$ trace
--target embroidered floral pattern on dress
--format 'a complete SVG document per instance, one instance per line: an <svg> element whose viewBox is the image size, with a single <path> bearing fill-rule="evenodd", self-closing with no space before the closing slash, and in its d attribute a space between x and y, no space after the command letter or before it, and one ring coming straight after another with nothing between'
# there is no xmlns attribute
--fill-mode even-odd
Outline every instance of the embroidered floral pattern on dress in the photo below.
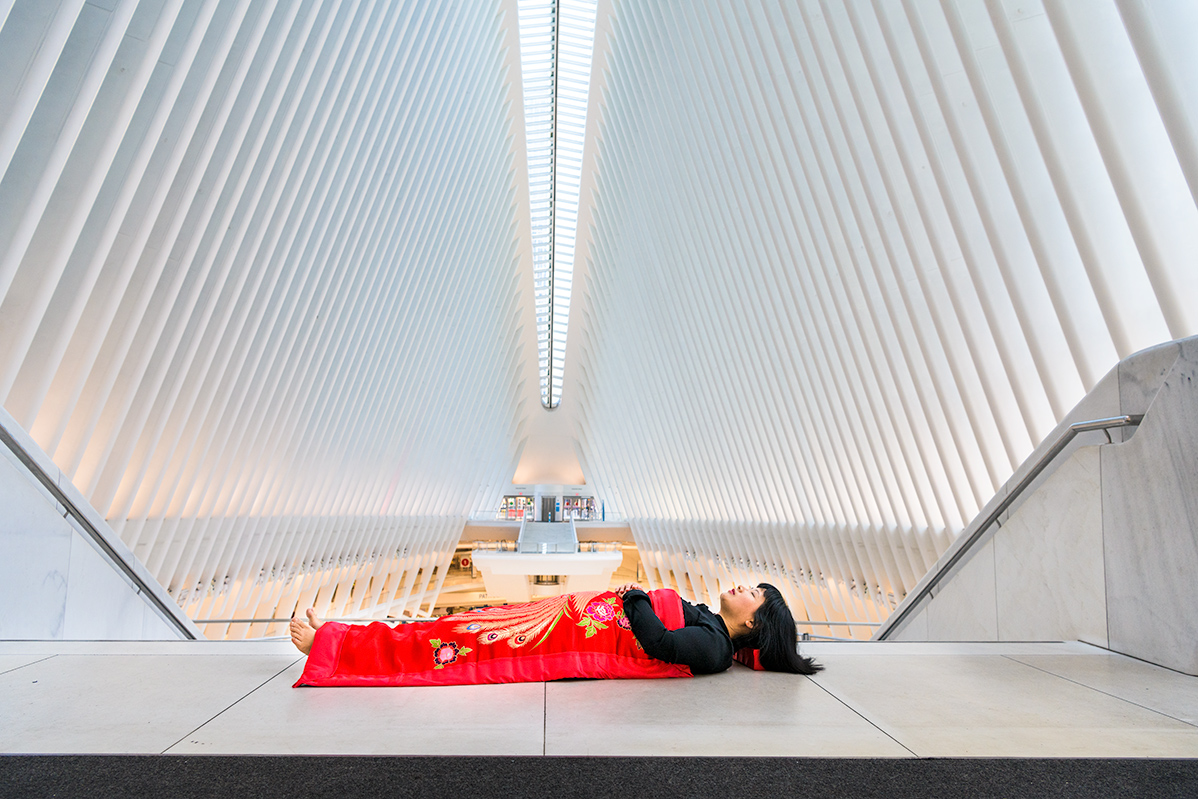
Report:
<svg viewBox="0 0 1198 799"><path fill-rule="evenodd" d="M603 622L610 621L615 618L616 612L611 599L607 599L609 600L593 602L586 608L585 613L592 618L599 622Z"/></svg>
<svg viewBox="0 0 1198 799"><path fill-rule="evenodd" d="M434 669L442 669L446 666L456 662L459 656L468 654L473 651L470 647L460 647L456 642L443 642L439 639L433 638L428 641L433 647Z"/></svg>
<svg viewBox="0 0 1198 799"><path fill-rule="evenodd" d="M495 644L504 639L511 648L519 648L531 643L531 647L535 648L543 642L561 619L569 615L576 617L582 616L588 602L598 596L598 592L586 592L559 596L520 605L488 607L470 614L469 621L453 628L456 632L476 635L480 644Z"/></svg>
<svg viewBox="0 0 1198 799"><path fill-rule="evenodd" d="M631 631L631 625L630 621L622 609L617 613L616 620L617 625L624 630Z"/></svg>
<svg viewBox="0 0 1198 799"><path fill-rule="evenodd" d="M608 629L607 623L617 618L617 610L615 606L620 600L614 596L593 601L587 605L578 625L586 630L586 637L590 638L600 630Z"/></svg>

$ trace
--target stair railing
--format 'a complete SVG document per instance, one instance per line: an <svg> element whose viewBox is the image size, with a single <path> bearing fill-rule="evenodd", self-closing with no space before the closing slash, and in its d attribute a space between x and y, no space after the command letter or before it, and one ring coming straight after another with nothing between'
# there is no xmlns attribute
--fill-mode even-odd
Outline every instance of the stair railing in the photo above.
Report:
<svg viewBox="0 0 1198 799"><path fill-rule="evenodd" d="M919 587L914 595L905 599L898 610L888 618L877 636L877 640L885 640L890 633L898 628L908 616L917 610L923 602L1000 517L1019 499L1022 494L1041 474L1055 458L1061 454L1077 435L1086 432L1114 429L1139 425L1144 415L1124 415L1077 422L1072 424L1062 432L1052 447L1039 458L1027 473L991 512L973 530L961 545L955 547L951 555L943 563L939 563L934 567L930 578ZM1110 437L1107 431L1108 444Z"/></svg>
<svg viewBox="0 0 1198 799"><path fill-rule="evenodd" d="M82 532L89 536L108 561L126 577L141 596L154 605L164 619L177 629L185 638L194 640L198 637L194 628L179 618L183 613L173 602L160 596L161 589L156 590L126 559L126 555L115 548L106 535L93 524L89 517L43 468L39 462L11 432L5 424L0 424L0 439L32 475L54 498L64 509L63 515L71 518ZM2 414L0 421L12 418Z"/></svg>

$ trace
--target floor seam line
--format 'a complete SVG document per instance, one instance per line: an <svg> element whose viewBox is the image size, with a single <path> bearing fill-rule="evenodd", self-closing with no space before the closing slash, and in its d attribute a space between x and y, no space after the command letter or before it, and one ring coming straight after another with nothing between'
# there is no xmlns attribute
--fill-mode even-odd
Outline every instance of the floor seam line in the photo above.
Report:
<svg viewBox="0 0 1198 799"><path fill-rule="evenodd" d="M910 753L914 757L919 760L920 756L892 735L871 720L843 699L815 680L808 677L809 681L816 685L827 694L857 715L868 724L873 727L902 748Z"/></svg>
<svg viewBox="0 0 1198 799"><path fill-rule="evenodd" d="M1130 699L1113 694L1096 687L1089 685L1029 663L1019 660L1015 656L1003 655L1003 657L1030 668L1090 690L1094 691L1112 698L1179 722L1188 726L1198 728L1198 724L1171 715L1163 711L1141 704Z"/></svg>
<svg viewBox="0 0 1198 799"><path fill-rule="evenodd" d="M287 665L239 698L218 712L210 718L202 722L173 743L166 747L160 754L166 754L172 748L180 743L191 735L229 710L273 680L300 661L303 658L297 658Z"/></svg>
<svg viewBox="0 0 1198 799"><path fill-rule="evenodd" d="M29 666L35 665L41 663L58 656L57 654L50 654L37 660L0 672L0 676L2 676Z"/></svg>
<svg viewBox="0 0 1198 799"><path fill-rule="evenodd" d="M547 683L543 683L544 692L543 695L543 729L542 733L543 749L542 755L547 756Z"/></svg>

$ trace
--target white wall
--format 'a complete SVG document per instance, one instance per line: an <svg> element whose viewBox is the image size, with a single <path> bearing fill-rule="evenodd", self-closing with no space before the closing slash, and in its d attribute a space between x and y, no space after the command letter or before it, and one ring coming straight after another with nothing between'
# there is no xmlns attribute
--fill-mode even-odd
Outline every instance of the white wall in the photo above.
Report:
<svg viewBox="0 0 1198 799"><path fill-rule="evenodd" d="M63 517L60 507L43 487L33 482L17 459L5 448L0 448L4 456L0 461L0 523L0 639L41 640L177 639L180 635L137 590L135 586L107 560L89 538L79 532Z"/></svg>
<svg viewBox="0 0 1198 799"><path fill-rule="evenodd" d="M1103 535L1106 575L1108 635L1112 649L1192 674L1198 674L1198 618L1194 598L1194 578L1198 573L1198 384L1198 338L1182 342L1178 359L1167 374L1137 435L1124 445L1105 448L1101 454ZM1135 385L1121 378L1121 386L1134 391Z"/></svg>

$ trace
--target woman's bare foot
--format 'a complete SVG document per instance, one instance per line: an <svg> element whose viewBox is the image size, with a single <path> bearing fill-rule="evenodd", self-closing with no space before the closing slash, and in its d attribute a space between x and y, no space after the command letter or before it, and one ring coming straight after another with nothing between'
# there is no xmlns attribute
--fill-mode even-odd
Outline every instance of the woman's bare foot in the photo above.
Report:
<svg viewBox="0 0 1198 799"><path fill-rule="evenodd" d="M309 621L305 621L293 617L289 624L291 638L295 646L305 655L309 654L314 643L316 630L320 628L324 622L317 617L313 609L309 608L306 612Z"/></svg>

